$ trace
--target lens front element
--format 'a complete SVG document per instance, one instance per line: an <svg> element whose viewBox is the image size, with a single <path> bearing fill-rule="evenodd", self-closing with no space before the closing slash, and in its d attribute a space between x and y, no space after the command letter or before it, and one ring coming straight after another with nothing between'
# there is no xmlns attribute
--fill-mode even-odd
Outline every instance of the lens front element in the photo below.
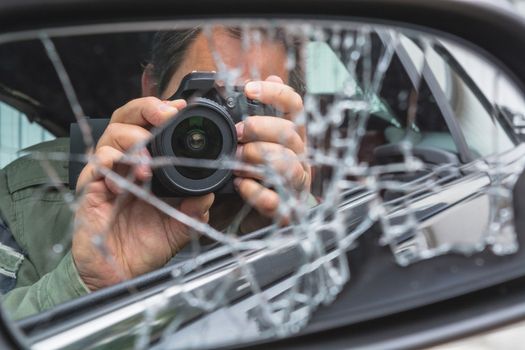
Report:
<svg viewBox="0 0 525 350"><path fill-rule="evenodd" d="M200 151L204 149L206 145L206 136L203 131L199 130L192 130L188 135L186 142L187 146L192 150L196 152Z"/></svg>
<svg viewBox="0 0 525 350"><path fill-rule="evenodd" d="M191 116L180 123L175 129L172 138L172 148L175 156L182 158L216 160L221 153L223 144L222 137L219 127L210 119L202 116ZM191 179L204 179L214 173L218 169L214 169L207 167L192 167L176 166L177 170L184 176Z"/></svg>

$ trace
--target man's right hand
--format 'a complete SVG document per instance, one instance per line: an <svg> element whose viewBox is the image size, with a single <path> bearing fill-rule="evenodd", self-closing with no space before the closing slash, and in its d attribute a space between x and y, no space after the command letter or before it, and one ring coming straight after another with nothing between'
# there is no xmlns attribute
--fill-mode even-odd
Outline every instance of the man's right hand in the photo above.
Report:
<svg viewBox="0 0 525 350"><path fill-rule="evenodd" d="M119 161L125 153L138 143L147 140L151 137L150 128L161 125L174 116L186 104L184 100L162 101L152 96L133 100L114 112L109 125L97 144L92 159L80 174L77 187L82 193L79 207L75 214L75 226L72 247L72 255L80 276L88 288L93 291L154 270L161 267L191 240L188 227L157 209L150 204L126 192L126 190L100 173L101 166L116 171ZM177 209L191 217L206 223L209 218L209 211L214 199L213 193L198 197L190 197L182 200ZM137 183L148 181L152 175L150 166L143 164L130 168ZM145 147L141 152L149 157Z"/></svg>

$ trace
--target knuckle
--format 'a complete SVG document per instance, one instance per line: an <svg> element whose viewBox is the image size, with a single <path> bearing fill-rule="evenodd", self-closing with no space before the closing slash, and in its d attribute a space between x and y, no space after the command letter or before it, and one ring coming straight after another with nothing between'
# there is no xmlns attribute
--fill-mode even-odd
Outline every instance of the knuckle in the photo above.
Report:
<svg viewBox="0 0 525 350"><path fill-rule="evenodd" d="M244 130L245 134L251 135L256 134L257 117L252 116L248 116L250 117L245 118L244 123Z"/></svg>
<svg viewBox="0 0 525 350"><path fill-rule="evenodd" d="M291 132L293 132L295 128L295 124L291 121L286 119L280 119L280 120L282 124L281 132L284 136L288 136Z"/></svg>
<svg viewBox="0 0 525 350"><path fill-rule="evenodd" d="M148 97L143 97L136 100L134 100L142 106L145 107L153 106L152 107L159 103L161 101L157 98L152 96L146 96Z"/></svg>
<svg viewBox="0 0 525 350"><path fill-rule="evenodd" d="M102 156L108 154L113 153L114 149L113 147L106 145L102 145L104 146L99 147L95 153L96 156Z"/></svg>
<svg viewBox="0 0 525 350"><path fill-rule="evenodd" d="M102 146L98 149L97 150L94 155L96 159L102 160L103 159L107 159L111 157L112 155L116 153L116 150L112 147L107 145L103 145L105 146Z"/></svg>
<svg viewBox="0 0 525 350"><path fill-rule="evenodd" d="M286 178L290 177L295 171L294 166L296 155L292 152L287 150L283 150L280 154L275 157L271 165L277 173Z"/></svg>
<svg viewBox="0 0 525 350"><path fill-rule="evenodd" d="M135 141L136 142L147 140L151 135L151 132L139 126L132 126L127 128L129 133L129 137Z"/></svg>
<svg viewBox="0 0 525 350"><path fill-rule="evenodd" d="M110 120L113 121L117 120L123 112L125 106L122 106L118 108L112 113L111 118Z"/></svg>
<svg viewBox="0 0 525 350"><path fill-rule="evenodd" d="M284 148L282 151L282 157L280 157L288 163L294 161L297 157L294 151L288 148Z"/></svg>
<svg viewBox="0 0 525 350"><path fill-rule="evenodd" d="M164 115L158 107L161 102L158 98L150 96L142 98L141 104L141 108L142 114L146 121L153 125L159 125L165 121Z"/></svg>
<svg viewBox="0 0 525 350"><path fill-rule="evenodd" d="M122 126L121 123L110 123L106 128L104 132L104 136L109 137L107 136L111 137L115 135L120 131Z"/></svg>
<svg viewBox="0 0 525 350"><path fill-rule="evenodd" d="M297 112L303 110L304 106L303 105L303 101L299 94L298 95L295 91L293 94L292 100L292 104L293 110Z"/></svg>
<svg viewBox="0 0 525 350"><path fill-rule="evenodd" d="M242 160L252 160L257 152L257 148L255 143L251 142L249 143L244 144L240 151L240 156Z"/></svg>
<svg viewBox="0 0 525 350"><path fill-rule="evenodd" d="M275 162L277 167L279 166L279 163L285 163L289 162L291 158L295 156L293 152L286 148L280 145L268 144L267 147L263 148L261 157L264 158L265 162L269 163L270 165Z"/></svg>
<svg viewBox="0 0 525 350"><path fill-rule="evenodd" d="M95 153L92 158L91 158L89 163L95 166L100 167L106 167L106 168L111 166L113 162L113 158L115 158L115 149L109 146L104 145L99 148Z"/></svg>
<svg viewBox="0 0 525 350"><path fill-rule="evenodd" d="M143 114L146 121L153 125L157 125L161 124L164 120L163 117L162 112L155 107L153 106L147 106L149 107L143 109Z"/></svg>
<svg viewBox="0 0 525 350"><path fill-rule="evenodd" d="M292 171L293 179L300 180L305 176L305 172L303 166L298 162L296 162L294 166Z"/></svg>
<svg viewBox="0 0 525 350"><path fill-rule="evenodd" d="M116 123L108 124L106 131L109 134L105 136L110 138L116 140L123 138L132 140L136 142L144 140L151 136L151 132L144 128L140 126L136 125Z"/></svg>
<svg viewBox="0 0 525 350"><path fill-rule="evenodd" d="M113 122L121 122L125 119L125 115L129 109L133 108L132 107L136 102L136 100L131 100L126 103L118 108L112 113L111 120Z"/></svg>
<svg viewBox="0 0 525 350"><path fill-rule="evenodd" d="M285 126L281 129L279 138L281 143L285 145L289 145L293 149L301 149L302 145L302 140L296 130L296 125L292 121L288 120L283 120Z"/></svg>
<svg viewBox="0 0 525 350"><path fill-rule="evenodd" d="M265 195L261 196L259 204L259 209L265 213L270 214L272 214L276 212L278 208L279 204L279 199L275 193L267 192L266 191Z"/></svg>
<svg viewBox="0 0 525 350"><path fill-rule="evenodd" d="M294 150L299 154L301 154L305 152L305 145L303 141L299 135L294 131L292 135L290 136L289 143L290 147Z"/></svg>
<svg viewBox="0 0 525 350"><path fill-rule="evenodd" d="M293 135L295 126L294 125L291 121L284 119L281 120L282 126L279 132L279 137L283 140L289 140Z"/></svg>

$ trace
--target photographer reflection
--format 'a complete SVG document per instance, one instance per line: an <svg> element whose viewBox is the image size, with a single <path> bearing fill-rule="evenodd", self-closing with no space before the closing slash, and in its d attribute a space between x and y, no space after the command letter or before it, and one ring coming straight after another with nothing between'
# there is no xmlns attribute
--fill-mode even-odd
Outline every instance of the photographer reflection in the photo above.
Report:
<svg viewBox="0 0 525 350"><path fill-rule="evenodd" d="M98 141L89 162L80 173L77 184L78 205L74 214L71 252L66 251L58 266L41 276L18 276L16 287L4 296L4 304L16 319L44 310L89 292L104 288L162 267L190 242L194 233L191 228L160 211L149 202L131 195L121 183L111 180L102 169L107 169L119 173L123 156L138 144L145 144L152 138L152 130L170 121L191 102L184 99L170 99L178 89L184 77L194 71L209 72L218 70L216 59L217 55L227 69L240 69L239 82L245 83L243 93L247 99L257 101L282 113L282 119L269 115L259 115L248 117L234 125L235 136L238 142L235 153L236 160L251 165L266 164L283 177L295 191L310 191L311 173L309 166L303 162L302 157L306 151L306 135L304 127L299 127L293 122L303 110L302 98L289 84L297 86L302 79L289 73L286 66L287 49L282 41L263 34L261 41L247 48L242 45L240 30L218 27L205 35L200 29L158 33L154 41L151 62L145 68L142 79L143 97L131 101L116 110L111 117L110 123ZM177 198L176 207L180 212L220 230L224 230L246 202L254 209L241 224L240 233L247 232L276 220L283 221L278 215L280 200L274 189L264 187L260 173L235 170L233 184L238 200L221 200L214 192ZM152 169L148 161L131 167L133 181L139 185L150 182L158 169ZM142 148L138 152L143 157L151 157L151 149ZM255 70L262 79L258 80L250 79ZM199 134L191 141L199 145ZM64 227L63 237L71 233Z"/></svg>
<svg viewBox="0 0 525 350"><path fill-rule="evenodd" d="M153 168L152 189L153 193L161 197L175 197L196 196L214 192L224 194L230 194L234 193L231 181L232 169L217 169L217 165L213 166L202 167L202 163L208 161L218 162L234 158L238 142L235 124L242 122L244 115L251 116L276 116L276 110L255 100L247 99L242 86L227 87L223 82L217 80L217 75L213 72L192 72L184 78L175 94L167 100L183 99L191 102L173 118L163 126L148 144L148 150L152 157L170 157L174 159L193 161L195 166L168 166Z"/></svg>

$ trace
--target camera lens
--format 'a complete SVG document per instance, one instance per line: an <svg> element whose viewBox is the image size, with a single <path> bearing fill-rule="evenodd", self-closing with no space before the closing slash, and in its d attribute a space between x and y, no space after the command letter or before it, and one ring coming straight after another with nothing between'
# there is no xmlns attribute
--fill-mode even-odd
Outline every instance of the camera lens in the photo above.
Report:
<svg viewBox="0 0 525 350"><path fill-rule="evenodd" d="M187 146L194 151L200 151L205 148L206 144L206 136L202 130L192 130L188 135L186 141Z"/></svg>
<svg viewBox="0 0 525 350"><path fill-rule="evenodd" d="M216 163L231 158L235 153L237 142L234 120L227 109L220 104L212 100L200 97L195 99L163 128L153 139L149 147L152 156L172 157L177 160L176 164L153 168L152 191L159 196L176 196L199 195L212 192L222 188L231 179L232 170Z"/></svg>
<svg viewBox="0 0 525 350"><path fill-rule="evenodd" d="M183 158L197 159L216 160L220 155L222 148L222 136L219 127L211 120L202 116L191 116L183 121L176 127L172 136L172 148L175 156ZM184 176L188 178L197 180L206 178L213 174L217 169L206 167L193 167L177 166L176 169Z"/></svg>

